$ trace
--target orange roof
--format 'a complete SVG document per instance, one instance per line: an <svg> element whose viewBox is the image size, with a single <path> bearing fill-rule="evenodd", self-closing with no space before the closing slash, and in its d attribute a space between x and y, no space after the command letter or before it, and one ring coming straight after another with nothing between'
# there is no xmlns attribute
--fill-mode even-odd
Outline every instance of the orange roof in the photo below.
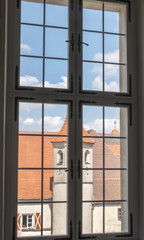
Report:
<svg viewBox="0 0 144 240"><path fill-rule="evenodd" d="M65 121L59 133L59 135L67 136L67 117L66 115ZM66 142L67 140L67 138L65 137L55 137L53 141L52 140L53 143L60 142ZM90 138L84 138L83 141L87 143L94 143L94 141ZM83 137L90 137L90 135L86 132L84 128L83 129Z"/></svg>
<svg viewBox="0 0 144 240"><path fill-rule="evenodd" d="M110 133L114 135L119 135L121 133L116 129L115 129Z"/></svg>

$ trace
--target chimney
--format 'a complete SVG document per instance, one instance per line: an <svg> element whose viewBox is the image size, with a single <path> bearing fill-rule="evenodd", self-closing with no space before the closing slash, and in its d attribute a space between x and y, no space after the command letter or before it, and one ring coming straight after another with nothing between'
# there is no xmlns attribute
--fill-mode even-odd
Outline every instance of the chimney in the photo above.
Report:
<svg viewBox="0 0 144 240"><path fill-rule="evenodd" d="M116 120L114 120L114 129L116 129Z"/></svg>

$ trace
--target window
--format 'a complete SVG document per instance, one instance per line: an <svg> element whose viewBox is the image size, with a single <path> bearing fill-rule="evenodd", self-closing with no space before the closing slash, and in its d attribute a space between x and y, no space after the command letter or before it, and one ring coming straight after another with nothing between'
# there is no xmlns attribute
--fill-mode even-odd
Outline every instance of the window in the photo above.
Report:
<svg viewBox="0 0 144 240"><path fill-rule="evenodd" d="M133 99L133 92L131 72L132 72L131 58L133 58L129 35L132 30L130 19L130 2L123 1L67 0L22 0L17 2L17 6L13 6L15 15L14 19L9 22L11 31L13 28L15 39L9 43L13 48L8 49L11 62L9 72L13 77L8 76L8 117L7 122L9 138L13 140L9 147L7 154L10 160L8 167L10 181L6 182L7 186L6 193L7 199L11 199L10 207L6 201L7 214L6 221L10 221L13 227L10 233L6 231L6 239L11 239L11 233L17 239L65 239L70 240L133 237L132 225L133 215L137 208L137 201L131 201L137 184L133 184L134 178L134 157L133 148L135 141L133 137L134 130L133 119L133 112L136 106Z"/></svg>
<svg viewBox="0 0 144 240"><path fill-rule="evenodd" d="M32 217L34 216L30 215L22 215L22 228L32 228L33 224L32 219L33 221Z"/></svg>
<svg viewBox="0 0 144 240"><path fill-rule="evenodd" d="M62 165L63 163L63 154L61 150L59 150L58 153L58 158L57 165Z"/></svg>
<svg viewBox="0 0 144 240"><path fill-rule="evenodd" d="M118 208L118 221L121 221L121 208Z"/></svg>
<svg viewBox="0 0 144 240"><path fill-rule="evenodd" d="M85 162L86 164L90 164L90 154L89 150L86 150L85 155Z"/></svg>

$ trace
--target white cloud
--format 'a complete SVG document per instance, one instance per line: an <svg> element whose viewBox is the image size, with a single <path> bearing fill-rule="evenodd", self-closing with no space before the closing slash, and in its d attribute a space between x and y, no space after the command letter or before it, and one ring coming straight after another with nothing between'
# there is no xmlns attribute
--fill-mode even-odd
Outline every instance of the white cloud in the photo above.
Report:
<svg viewBox="0 0 144 240"><path fill-rule="evenodd" d="M29 112L34 109L37 109L42 107L42 104L32 103L28 103L24 102L26 103L20 103L20 110L27 112Z"/></svg>
<svg viewBox="0 0 144 240"><path fill-rule="evenodd" d="M23 86L39 86L40 84L39 85L39 80L35 77L30 75L26 75L24 76L20 76L20 85Z"/></svg>
<svg viewBox="0 0 144 240"><path fill-rule="evenodd" d="M111 62L115 62L113 63L118 62L119 62L119 49L115 50L117 51L110 52L105 54L105 61L108 62L106 61ZM96 55L95 53L93 60L98 61L100 60L98 59L102 59L102 53L97 53Z"/></svg>
<svg viewBox="0 0 144 240"><path fill-rule="evenodd" d="M95 121L84 124L84 127L87 131L91 129L94 129L96 132L101 133L103 132L103 120L101 119L96 119ZM114 121L116 120L116 127L118 131L119 129L119 119L109 119L105 119L105 132L107 133L111 133L111 132L114 128Z"/></svg>
<svg viewBox="0 0 144 240"><path fill-rule="evenodd" d="M102 91L102 78L99 76L97 76L92 82L92 89L95 89L99 91Z"/></svg>
<svg viewBox="0 0 144 240"><path fill-rule="evenodd" d="M45 131L56 132L60 131L61 127L62 127L64 122L63 121L61 118L61 117L58 116L54 117L49 116L45 116L44 119L44 125ZM42 119L41 118L38 122L37 120L37 124L41 124L42 123Z"/></svg>
<svg viewBox="0 0 144 240"><path fill-rule="evenodd" d="M52 88L67 88L67 77L65 76L61 76L61 78L59 78L63 81L53 84L47 81L45 81L45 87Z"/></svg>
<svg viewBox="0 0 144 240"><path fill-rule="evenodd" d="M24 120L23 123L25 125L30 125L35 124L35 120L32 118L28 118Z"/></svg>
<svg viewBox="0 0 144 240"><path fill-rule="evenodd" d="M117 78L118 73L119 69L119 67L117 65L107 64L105 65L105 90L108 91L115 91L115 92L119 91L119 87L117 81L109 81L109 84L107 80L107 83L106 80L110 79L114 77ZM102 76L103 76L102 72L102 68L100 64L99 65L97 64L92 70L92 72L96 73L97 75L92 82L92 89L101 90L102 90L102 83L103 81ZM119 50L115 50L117 51L106 53L105 56L106 61L115 62L119 59ZM103 54L99 53L94 56L94 60L98 60L102 55Z"/></svg>
<svg viewBox="0 0 144 240"><path fill-rule="evenodd" d="M112 81L108 83L106 81L105 84L105 91L112 91L117 92L119 91L119 87L117 82L116 81ZM98 76L93 80L92 84L92 88L98 90L98 91L102 91L102 78L99 76Z"/></svg>
<svg viewBox="0 0 144 240"><path fill-rule="evenodd" d="M38 79L39 78L37 78L34 76L28 75L24 75L26 76L21 76L20 79L20 85L23 86L29 86L40 87L42 86ZM61 81L60 82L54 83L54 84L47 81L45 81L45 87L50 88L67 88L67 77L65 76L61 76L60 80L61 78Z"/></svg>
<svg viewBox="0 0 144 240"><path fill-rule="evenodd" d="M29 45L25 44L21 44L21 51L25 53L31 53L32 49Z"/></svg>

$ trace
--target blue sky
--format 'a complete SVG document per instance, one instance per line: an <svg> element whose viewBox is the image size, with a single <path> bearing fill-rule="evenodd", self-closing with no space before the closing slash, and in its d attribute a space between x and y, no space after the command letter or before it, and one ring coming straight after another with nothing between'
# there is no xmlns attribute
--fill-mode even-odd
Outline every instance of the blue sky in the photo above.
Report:
<svg viewBox="0 0 144 240"><path fill-rule="evenodd" d="M26 55L43 57L43 27L39 26L30 26L21 24L21 54ZM66 29L46 28L45 37L45 56L49 57L68 58L68 44L64 41L68 39L68 32ZM43 71L43 58L37 58L21 57L20 64L21 64L20 73L20 84L23 86L29 86L42 87ZM45 70L44 87L62 88L67 88L68 86L67 80L68 70L68 65L66 60L45 60ZM40 123L41 115L41 104L32 104L20 104L20 130L31 130L40 131L41 129ZM103 83L102 64L90 63L83 63L83 89L88 90L96 90L101 91L103 88ZM89 60L102 61L103 57L102 46L102 40L103 38L101 33L97 33L83 32L83 41L89 44L89 46L83 46L83 60ZM62 6L46 4L46 17L45 19L46 25L50 25L62 27L68 27L68 10L67 6ZM25 1L22 1L21 16L21 21L24 23L43 24L43 4ZM117 63L119 62L119 36L115 36L110 34L104 34L105 46L105 50L104 55L105 61ZM102 11L98 10L84 9L83 14L83 29L90 30L102 31ZM119 75L120 67L113 64L105 64L105 87L104 85L106 91L119 91ZM45 117L52 117L50 122L57 121L57 125L50 125L46 127L47 130L55 128L57 131L60 127L60 123L64 121L66 114L66 107L62 106L50 105L45 112ZM101 131L101 123L95 125L95 119L102 119L101 111L100 108L94 108L88 107L84 111L84 125L86 128L95 127L97 131ZM105 11L105 16L104 27L106 32L119 33L119 14L117 13ZM111 131L113 127L113 122L116 118L119 126L119 114L117 110L115 111L110 111L106 118L111 120L111 122L107 128L107 131ZM59 117L59 124L58 122L56 117Z"/></svg>

